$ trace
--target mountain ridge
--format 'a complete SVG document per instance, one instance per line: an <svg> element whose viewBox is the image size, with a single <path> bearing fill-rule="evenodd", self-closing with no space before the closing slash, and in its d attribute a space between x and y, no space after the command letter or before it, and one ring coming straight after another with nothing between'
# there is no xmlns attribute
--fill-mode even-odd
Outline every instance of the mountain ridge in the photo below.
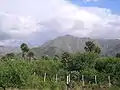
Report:
<svg viewBox="0 0 120 90"><path fill-rule="evenodd" d="M97 45L99 45L102 51L101 55L108 56L112 56L116 55L116 53L120 52L119 46L120 44L120 40L118 39L96 39L87 37L83 37L83 38L70 35L63 35L65 36L60 36L52 40L50 40L46 42L42 45L39 47L33 48L32 51L39 53L42 55L47 55L45 54L52 56L58 53L59 54L65 51L66 52L73 53L80 52L84 52L84 50L85 42L90 40L94 41ZM54 54L50 53L50 50L52 51L52 48L54 48L53 51L56 53ZM48 51L49 53L47 53Z"/></svg>
<svg viewBox="0 0 120 90"><path fill-rule="evenodd" d="M57 54L61 54L63 52L75 53L78 52L84 52L85 42L91 40L95 42L95 44L99 45L101 49L102 50L101 55L106 56L115 56L117 52L118 54L120 51L120 40L118 39L98 39L87 37L80 37L69 35L63 35L65 36L60 36L54 39L50 40L49 40L40 46L35 47L31 48L31 52L32 50L35 54L35 55L39 57L40 56L46 55L53 56ZM4 54L13 52L14 53L18 53L20 52L20 48L8 47L0 46L0 55L4 55Z"/></svg>
<svg viewBox="0 0 120 90"><path fill-rule="evenodd" d="M16 47L6 46L0 45L0 56L2 56L8 53L16 53L20 52L20 49Z"/></svg>

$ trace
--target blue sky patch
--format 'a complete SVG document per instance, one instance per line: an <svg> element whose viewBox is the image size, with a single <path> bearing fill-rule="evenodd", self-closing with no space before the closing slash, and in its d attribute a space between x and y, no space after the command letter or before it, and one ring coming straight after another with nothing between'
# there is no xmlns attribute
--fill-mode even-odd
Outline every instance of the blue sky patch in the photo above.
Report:
<svg viewBox="0 0 120 90"><path fill-rule="evenodd" d="M110 9L113 13L118 14L120 14L120 0L102 0L94 1L84 2L84 0L70 0L72 3L78 5L88 7L97 7Z"/></svg>

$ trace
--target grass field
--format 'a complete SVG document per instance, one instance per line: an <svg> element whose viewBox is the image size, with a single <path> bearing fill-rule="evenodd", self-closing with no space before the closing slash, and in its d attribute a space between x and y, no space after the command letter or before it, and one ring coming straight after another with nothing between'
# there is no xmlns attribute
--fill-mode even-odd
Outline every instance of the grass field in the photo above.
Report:
<svg viewBox="0 0 120 90"><path fill-rule="evenodd" d="M64 88L65 89L58 88L52 89L48 88L42 89L41 90L120 90L120 88L112 88L114 87L108 88L87 88L75 87L74 89L70 89ZM39 90L41 89L20 89L14 88L10 88L5 90ZM1 87L0 90L3 90Z"/></svg>

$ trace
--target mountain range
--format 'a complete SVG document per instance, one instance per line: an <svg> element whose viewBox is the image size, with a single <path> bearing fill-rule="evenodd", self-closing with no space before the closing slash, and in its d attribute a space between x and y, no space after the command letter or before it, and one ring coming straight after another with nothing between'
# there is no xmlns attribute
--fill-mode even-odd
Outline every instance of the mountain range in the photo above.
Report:
<svg viewBox="0 0 120 90"><path fill-rule="evenodd" d="M85 37L83 38L78 37L69 35L64 35L66 36L60 36L52 40L50 40L44 43L43 45L32 48L31 47L31 52L32 50L35 54L35 55L39 57L40 56L46 55L51 56L58 54L60 54L63 52L75 53L78 52L84 52L85 42L91 40L95 42L101 49L102 50L101 55L106 56L115 56L117 52L118 54L120 51L120 40L118 39L93 39ZM20 51L20 49L18 48L8 47L0 46L0 53L1 55L4 54L12 52L19 53Z"/></svg>
<svg viewBox="0 0 120 90"><path fill-rule="evenodd" d="M106 56L115 56L117 52L118 54L120 51L120 40L118 39L93 39L85 37L83 38L73 36L69 35L64 35L66 36L60 36L52 40L50 40L45 43L39 47L33 48L32 47L32 52L33 50L36 54L36 56L47 55L51 56L62 53L63 52L75 53L78 52L84 52L85 42L91 40L95 42L101 49L102 53L101 51L101 55Z"/></svg>
<svg viewBox="0 0 120 90"><path fill-rule="evenodd" d="M7 54L8 53L16 53L20 52L20 49L16 47L8 46L6 46L0 45L0 56L3 55Z"/></svg>

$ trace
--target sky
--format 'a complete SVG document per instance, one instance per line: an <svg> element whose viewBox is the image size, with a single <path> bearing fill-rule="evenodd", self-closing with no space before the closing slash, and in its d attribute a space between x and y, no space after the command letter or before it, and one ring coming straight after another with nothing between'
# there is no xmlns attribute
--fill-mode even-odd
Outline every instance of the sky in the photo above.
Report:
<svg viewBox="0 0 120 90"><path fill-rule="evenodd" d="M120 0L86 0L86 1L85 0L83 1L83 0L70 0L73 4L80 5L81 6L82 5L82 6L91 7L94 6L95 7L96 6L96 7L100 7L100 8L107 8L107 9L110 9L114 14L120 14L120 9L119 8L120 8ZM88 2L87 2L88 1Z"/></svg>
<svg viewBox="0 0 120 90"><path fill-rule="evenodd" d="M68 34L80 37L102 38L120 39L120 4L120 0L12 0L12 3L11 0L0 0L0 45L15 46L19 45L23 42L25 42L30 45L33 46L41 45L42 44L48 40L50 40L59 36Z"/></svg>

